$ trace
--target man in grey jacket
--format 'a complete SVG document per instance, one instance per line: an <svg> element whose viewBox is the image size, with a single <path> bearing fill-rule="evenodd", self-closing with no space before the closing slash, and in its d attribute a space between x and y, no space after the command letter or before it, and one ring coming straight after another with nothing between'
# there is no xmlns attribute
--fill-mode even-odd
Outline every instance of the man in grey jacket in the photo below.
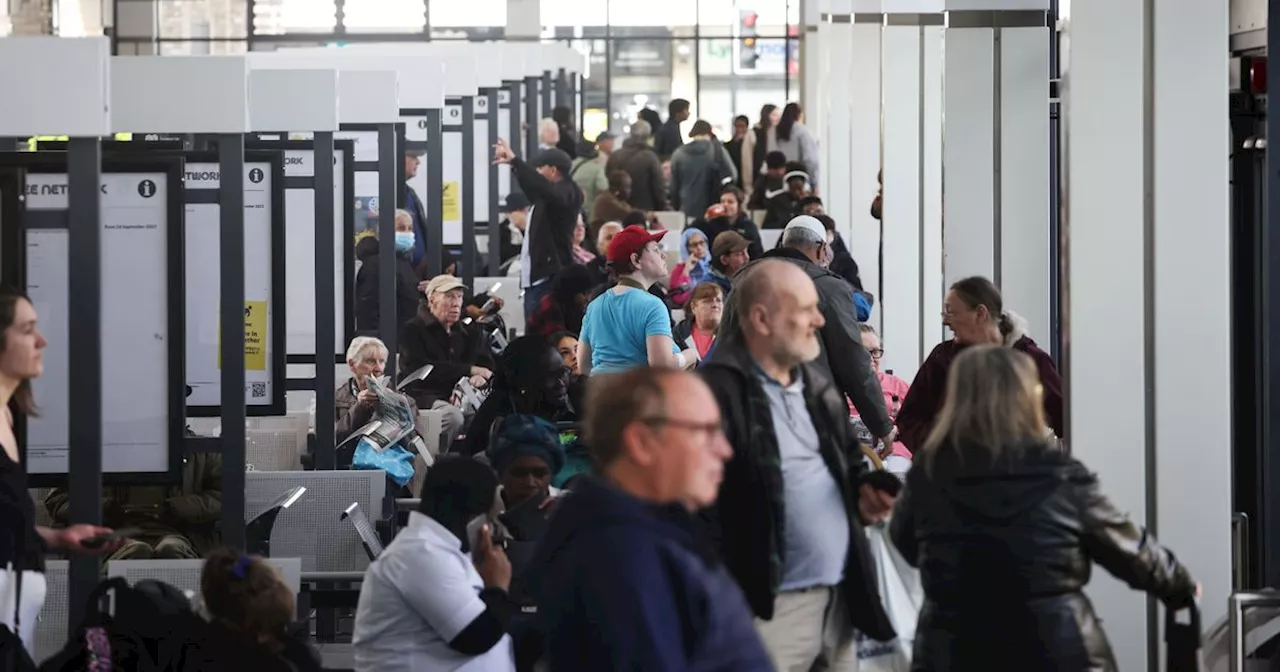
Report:
<svg viewBox="0 0 1280 672"><path fill-rule="evenodd" d="M819 305L826 322L820 331L822 352L817 362L830 371L837 386L851 401L869 430L887 445L892 445L897 433L885 407L883 395L869 355L863 346L853 300L854 288L845 279L825 268L833 255L827 241L824 225L813 217L801 215L793 218L784 230L779 247L766 253L764 259L783 259L797 265L812 279L819 294ZM737 303L732 292L728 297L716 340L737 330ZM748 272L756 261L743 268L742 273Z"/></svg>
<svg viewBox="0 0 1280 672"><path fill-rule="evenodd" d="M676 150L671 161L670 201L674 208L682 211L688 216L695 219L701 217L710 205L718 202L723 188L737 179L737 171L726 149L713 137L711 125L704 120L697 120L690 131L691 141Z"/></svg>

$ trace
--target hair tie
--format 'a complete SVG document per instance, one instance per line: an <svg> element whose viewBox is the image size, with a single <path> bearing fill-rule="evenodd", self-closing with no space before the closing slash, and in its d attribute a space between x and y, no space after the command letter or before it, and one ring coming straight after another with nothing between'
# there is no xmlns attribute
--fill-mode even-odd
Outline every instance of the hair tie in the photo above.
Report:
<svg viewBox="0 0 1280 672"><path fill-rule="evenodd" d="M246 570L249 566L251 562L251 558L241 553L231 569L231 574L238 579L244 579Z"/></svg>

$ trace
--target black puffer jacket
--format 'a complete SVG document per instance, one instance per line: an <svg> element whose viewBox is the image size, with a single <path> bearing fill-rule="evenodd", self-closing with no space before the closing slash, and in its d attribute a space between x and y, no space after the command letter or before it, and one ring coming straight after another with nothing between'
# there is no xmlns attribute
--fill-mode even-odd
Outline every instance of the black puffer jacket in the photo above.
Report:
<svg viewBox="0 0 1280 672"><path fill-rule="evenodd" d="M992 465L969 457L962 463L955 450L940 450L931 469L925 459L918 459L909 474L891 523L891 538L908 562L920 568L925 596L916 634L913 671L998 670L1073 672L1112 671L1117 669L1105 634L1082 589L1089 581L1094 561L1135 589L1147 592L1178 608L1192 601L1196 585L1187 570L1166 550L1123 514L1101 493L1096 476L1066 454L1035 442Z"/></svg>

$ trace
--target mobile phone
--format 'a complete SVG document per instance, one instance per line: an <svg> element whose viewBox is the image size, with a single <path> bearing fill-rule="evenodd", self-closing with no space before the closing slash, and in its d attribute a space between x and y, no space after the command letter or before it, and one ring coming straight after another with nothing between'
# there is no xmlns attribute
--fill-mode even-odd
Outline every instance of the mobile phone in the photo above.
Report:
<svg viewBox="0 0 1280 672"><path fill-rule="evenodd" d="M889 472L880 470L869 472L865 477L865 482L875 488L895 497L899 495L903 487L902 481L895 475Z"/></svg>
<svg viewBox="0 0 1280 672"><path fill-rule="evenodd" d="M143 530L136 528L122 528L117 529L110 533L102 534L81 541L80 546L90 549L95 549L113 541L121 539L131 539L143 534Z"/></svg>

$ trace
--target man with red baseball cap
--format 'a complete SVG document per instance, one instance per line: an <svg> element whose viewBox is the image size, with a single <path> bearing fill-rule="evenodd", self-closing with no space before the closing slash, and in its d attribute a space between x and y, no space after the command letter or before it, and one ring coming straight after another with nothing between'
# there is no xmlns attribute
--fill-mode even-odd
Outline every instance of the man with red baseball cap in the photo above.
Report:
<svg viewBox="0 0 1280 672"><path fill-rule="evenodd" d="M648 292L649 288L669 275L665 255L659 242L668 231L649 232L639 225L630 225L614 236L606 253L606 258L618 277L618 285L607 290L588 305L579 340L578 361L583 375L619 372L642 366L683 368L696 361L696 356L681 352L675 345L672 335L670 313L662 300Z"/></svg>

